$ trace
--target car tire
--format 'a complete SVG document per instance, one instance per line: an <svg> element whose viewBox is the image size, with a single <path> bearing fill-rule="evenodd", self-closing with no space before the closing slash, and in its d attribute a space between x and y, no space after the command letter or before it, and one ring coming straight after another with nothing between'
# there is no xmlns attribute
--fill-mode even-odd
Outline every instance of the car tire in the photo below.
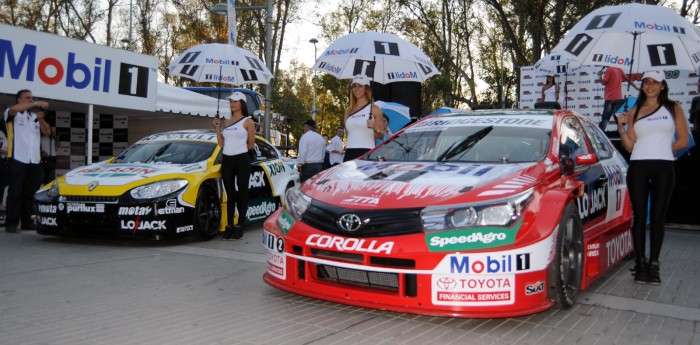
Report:
<svg viewBox="0 0 700 345"><path fill-rule="evenodd" d="M558 234L556 240L556 252L553 260L549 268L549 297L554 303L554 308L561 309L567 309L575 304L580 289L583 273L583 260L584 250L582 224L576 208L574 204L569 202L565 208L560 221Z"/></svg>
<svg viewBox="0 0 700 345"><path fill-rule="evenodd" d="M195 204L194 223L194 230L202 241L210 240L218 234L221 222L221 203L216 192L209 185L201 187Z"/></svg>

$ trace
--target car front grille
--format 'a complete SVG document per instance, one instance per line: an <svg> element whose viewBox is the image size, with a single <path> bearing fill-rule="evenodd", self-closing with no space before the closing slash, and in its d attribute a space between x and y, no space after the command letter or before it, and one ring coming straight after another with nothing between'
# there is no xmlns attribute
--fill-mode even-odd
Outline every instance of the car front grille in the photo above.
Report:
<svg viewBox="0 0 700 345"><path fill-rule="evenodd" d="M303 215L302 220L306 223L315 228L329 233L336 234L348 237L374 237L391 236L422 233L422 226L420 216L421 208L407 209L358 210L351 209L333 206L314 200ZM361 226L358 230L352 232L341 229L337 222L341 216L347 214L356 214L362 219L369 219L369 221Z"/></svg>
<svg viewBox="0 0 700 345"><path fill-rule="evenodd" d="M397 292L399 288L399 279L398 274L392 273L376 272L351 269L327 265L318 265L318 277L321 279L327 280L338 283L356 285L373 289L385 289L390 291Z"/></svg>
<svg viewBox="0 0 700 345"><path fill-rule="evenodd" d="M61 202L89 203L117 203L119 198L120 197L114 196L61 196L59 200Z"/></svg>

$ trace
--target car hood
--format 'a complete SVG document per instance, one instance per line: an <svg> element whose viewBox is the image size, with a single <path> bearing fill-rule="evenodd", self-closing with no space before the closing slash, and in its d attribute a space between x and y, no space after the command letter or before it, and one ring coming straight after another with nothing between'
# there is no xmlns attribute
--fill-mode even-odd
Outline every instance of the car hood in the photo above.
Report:
<svg viewBox="0 0 700 345"><path fill-rule="evenodd" d="M302 186L303 192L312 198L329 204L343 207L364 208L380 207L391 208L419 207L447 203L482 201L514 194L529 188L537 181L540 169L532 169L537 163L502 164L447 163L427 162L378 162L359 160L353 160L324 171L318 174Z"/></svg>
<svg viewBox="0 0 700 345"><path fill-rule="evenodd" d="M71 185L86 185L97 181L102 186L114 186L125 185L137 181L163 175L176 174L180 175L205 170L206 162L202 162L184 165L166 164L119 163L113 164L108 164L100 162L72 170L65 175L65 183Z"/></svg>

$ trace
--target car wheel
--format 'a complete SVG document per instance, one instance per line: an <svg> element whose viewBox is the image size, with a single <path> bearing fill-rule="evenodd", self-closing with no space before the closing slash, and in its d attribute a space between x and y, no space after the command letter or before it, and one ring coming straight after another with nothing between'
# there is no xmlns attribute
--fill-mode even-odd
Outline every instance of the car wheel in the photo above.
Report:
<svg viewBox="0 0 700 345"><path fill-rule="evenodd" d="M579 292L583 273L583 237L581 220L578 215L577 210L573 203L568 203L562 215L556 240L556 254L549 268L549 297L554 303L554 307L560 309L567 309L574 305Z"/></svg>
<svg viewBox="0 0 700 345"><path fill-rule="evenodd" d="M203 186L200 190L196 201L195 210L194 229L198 235L202 240L209 240L216 236L219 231L221 220L221 204L217 195L211 187L207 186Z"/></svg>

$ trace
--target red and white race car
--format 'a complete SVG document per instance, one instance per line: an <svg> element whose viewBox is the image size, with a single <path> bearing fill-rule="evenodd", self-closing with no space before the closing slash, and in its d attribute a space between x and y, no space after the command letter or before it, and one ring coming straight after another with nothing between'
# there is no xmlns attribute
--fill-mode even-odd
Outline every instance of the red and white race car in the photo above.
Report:
<svg viewBox="0 0 700 345"><path fill-rule="evenodd" d="M566 309L574 304L578 294L632 251L631 212L625 179L628 164L593 122L568 110L490 110L434 115L412 125L361 158L324 171L286 193L286 205L264 221L264 242L268 250L268 267L263 279L270 285L297 294L357 306L411 313L465 317L509 317L541 312L553 306Z"/></svg>

